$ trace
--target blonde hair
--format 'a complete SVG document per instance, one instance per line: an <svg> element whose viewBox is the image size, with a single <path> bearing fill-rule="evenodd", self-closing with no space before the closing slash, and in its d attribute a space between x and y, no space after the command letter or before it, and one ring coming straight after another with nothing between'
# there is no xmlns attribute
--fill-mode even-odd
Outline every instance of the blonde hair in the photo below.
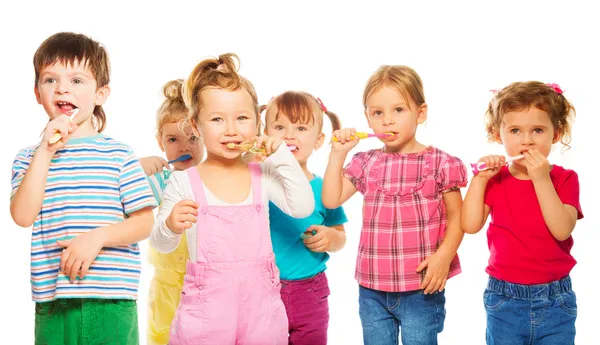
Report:
<svg viewBox="0 0 600 345"><path fill-rule="evenodd" d="M374 72L368 80L363 93L363 105L366 110L367 99L375 92L385 86L391 87L401 94L404 99L408 102L411 100L419 107L425 103L425 99L422 80L415 70L407 66L397 65L384 65Z"/></svg>
<svg viewBox="0 0 600 345"><path fill-rule="evenodd" d="M259 108L256 92L251 82L237 73L238 71L239 59L237 55L232 53L221 54L217 59L213 57L205 59L196 65L185 82L183 89L183 98L188 111L187 120L195 127L199 122L198 118L202 103L201 92L210 88L224 89L230 91L236 91L242 88L246 90L250 95L252 99L256 115L257 125L257 135L260 131ZM236 66L236 59L238 63Z"/></svg>
<svg viewBox="0 0 600 345"><path fill-rule="evenodd" d="M181 78L167 82L163 87L163 92L165 99L157 111L156 118L156 123L157 137L162 137L163 125L170 123L175 123L184 122L187 118L188 110L184 102L182 93L183 81Z"/></svg>
<svg viewBox="0 0 600 345"><path fill-rule="evenodd" d="M261 106L261 114L264 110L268 111L274 107L276 108L277 112L275 116L276 121L282 114L288 117L291 123L312 124L316 124L319 129L319 133L322 129L323 123L323 114L327 115L331 122L333 131L337 130L341 128L341 123L338 116L332 112L328 111L320 100L307 92L297 91L287 91L275 97L266 105Z"/></svg>
<svg viewBox="0 0 600 345"><path fill-rule="evenodd" d="M490 102L487 110L485 114L485 127L489 141L495 141L496 135L500 130L502 123L503 117L507 112L523 110L534 107L547 113L553 125L555 131L559 133L559 140L568 150L570 147L572 122L575 116L575 108L564 96L561 89L556 90L547 84L537 81L528 81L526 82L514 82L497 92Z"/></svg>
<svg viewBox="0 0 600 345"><path fill-rule="evenodd" d="M74 65L76 63L84 63L86 68L89 68L96 81L98 88L108 85L110 81L110 65L107 51L100 43L87 36L70 32L61 32L53 35L48 38L39 46L34 55L33 61L35 73L35 85L37 85L40 75L42 69L50 65L57 63ZM102 132L105 128L106 124L106 114L101 106L95 106L93 112L94 122L94 126L98 132Z"/></svg>

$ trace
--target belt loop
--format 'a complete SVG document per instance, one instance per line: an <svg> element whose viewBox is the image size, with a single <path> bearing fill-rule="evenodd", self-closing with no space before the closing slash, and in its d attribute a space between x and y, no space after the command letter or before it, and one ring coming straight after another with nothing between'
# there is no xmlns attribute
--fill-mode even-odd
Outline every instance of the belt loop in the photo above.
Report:
<svg viewBox="0 0 600 345"><path fill-rule="evenodd" d="M202 288L203 285L202 282L204 275L205 266L204 265L196 264L195 266L195 270L194 274L195 278L195 283L197 287Z"/></svg>

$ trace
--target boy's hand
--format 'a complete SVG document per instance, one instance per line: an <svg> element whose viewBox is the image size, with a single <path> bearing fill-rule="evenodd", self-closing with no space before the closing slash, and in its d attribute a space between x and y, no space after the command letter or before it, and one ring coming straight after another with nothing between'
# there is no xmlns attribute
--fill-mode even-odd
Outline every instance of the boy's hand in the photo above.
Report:
<svg viewBox="0 0 600 345"><path fill-rule="evenodd" d="M156 156L149 156L147 157L143 157L139 159L141 165L147 177L163 171L163 167L164 168L170 169L168 162L164 159L160 157Z"/></svg>
<svg viewBox="0 0 600 345"><path fill-rule="evenodd" d="M307 229L307 233L311 233L314 229L316 232L316 234L305 239L304 243L307 248L314 252L325 252L329 251L336 246L340 240L341 236L345 235L344 232L331 227L329 227L322 225L313 225Z"/></svg>
<svg viewBox="0 0 600 345"><path fill-rule="evenodd" d="M60 270L66 275L70 277L71 283L75 282L78 274L81 280L87 275L89 268L103 247L104 240L102 233L94 230L77 236L74 238L67 240L61 240L57 241L58 245L64 248L60 261Z"/></svg>
<svg viewBox="0 0 600 345"><path fill-rule="evenodd" d="M48 123L44 132L42 140L40 146L41 147L53 153L64 146L68 139L70 133L74 132L78 127L75 123L70 121L70 117L66 115L61 115ZM50 144L49 141L57 132L61 134L61 139L54 144Z"/></svg>
<svg viewBox="0 0 600 345"><path fill-rule="evenodd" d="M191 200L183 200L175 204L168 218L166 219L165 224L171 231L177 234L181 234L192 226L192 224L196 222L196 218L198 214L197 210L199 206L197 203Z"/></svg>

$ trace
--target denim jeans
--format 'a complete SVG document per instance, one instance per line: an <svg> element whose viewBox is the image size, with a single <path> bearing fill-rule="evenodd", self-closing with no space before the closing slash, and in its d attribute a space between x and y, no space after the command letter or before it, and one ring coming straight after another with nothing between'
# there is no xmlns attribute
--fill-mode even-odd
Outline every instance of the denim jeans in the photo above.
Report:
<svg viewBox="0 0 600 345"><path fill-rule="evenodd" d="M490 277L483 297L487 318L486 339L487 345L574 345L575 331L575 322L577 313L576 296L572 290L570 277L567 276L561 280L539 285L523 285L509 283Z"/></svg>
<svg viewBox="0 0 600 345"><path fill-rule="evenodd" d="M365 345L399 345L399 334L403 345L438 345L437 336L442 331L445 318L445 291L432 294L425 295L422 290L403 292L387 292L374 290L359 286L359 310L363 331L363 340Z"/></svg>

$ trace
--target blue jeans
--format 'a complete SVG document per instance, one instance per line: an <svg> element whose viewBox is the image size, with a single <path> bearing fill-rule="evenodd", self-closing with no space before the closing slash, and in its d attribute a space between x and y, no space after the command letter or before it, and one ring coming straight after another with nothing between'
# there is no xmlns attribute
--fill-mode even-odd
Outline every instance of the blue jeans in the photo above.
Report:
<svg viewBox="0 0 600 345"><path fill-rule="evenodd" d="M363 331L363 340L365 345L399 345L399 332L404 345L436 345L438 333L442 331L445 318L445 291L425 295L422 290L403 292L387 292L374 290L359 286L359 310Z"/></svg>
<svg viewBox="0 0 600 345"><path fill-rule="evenodd" d="M539 285L523 285L509 283L490 277L483 298L487 317L486 340L488 345L574 345L575 331L575 322L577 314L576 296L571 287L571 279L567 276L561 280Z"/></svg>

